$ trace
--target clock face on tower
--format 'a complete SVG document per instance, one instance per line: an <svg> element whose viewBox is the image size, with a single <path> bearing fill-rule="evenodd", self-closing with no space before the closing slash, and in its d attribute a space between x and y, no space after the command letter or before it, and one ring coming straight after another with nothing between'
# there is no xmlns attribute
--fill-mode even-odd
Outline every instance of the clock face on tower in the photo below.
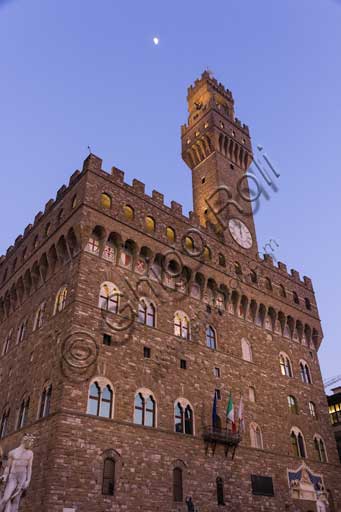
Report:
<svg viewBox="0 0 341 512"><path fill-rule="evenodd" d="M246 225L240 220L236 218L233 218L229 220L228 228L233 238L242 248L249 249L252 247L252 236L250 231Z"/></svg>

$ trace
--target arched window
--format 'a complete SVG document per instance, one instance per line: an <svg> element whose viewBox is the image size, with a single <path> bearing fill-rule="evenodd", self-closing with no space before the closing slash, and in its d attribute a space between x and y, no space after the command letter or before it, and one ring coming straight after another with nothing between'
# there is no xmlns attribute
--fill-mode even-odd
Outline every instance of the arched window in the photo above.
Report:
<svg viewBox="0 0 341 512"><path fill-rule="evenodd" d="M103 208L110 209L112 204L111 196L110 195L106 193L102 193L100 197L100 204Z"/></svg>
<svg viewBox="0 0 341 512"><path fill-rule="evenodd" d="M190 254L194 251L194 247L195 248L193 239L190 236L186 236L184 241L185 249L187 249L188 250Z"/></svg>
<svg viewBox="0 0 341 512"><path fill-rule="evenodd" d="M155 230L155 222L154 218L150 216L146 216L145 221L145 225L147 232L154 232Z"/></svg>
<svg viewBox="0 0 341 512"><path fill-rule="evenodd" d="M308 310L311 310L311 308L312 310L310 301L307 297L303 300L305 300L305 305Z"/></svg>
<svg viewBox="0 0 341 512"><path fill-rule="evenodd" d="M208 246L204 246L203 253L203 255L204 259L209 260L211 260L211 250Z"/></svg>
<svg viewBox="0 0 341 512"><path fill-rule="evenodd" d="M217 504L220 505L225 505L224 496L224 486L222 478L218 477L216 480L216 484L217 500Z"/></svg>
<svg viewBox="0 0 341 512"><path fill-rule="evenodd" d="M298 407L297 400L294 396L290 395L287 397L288 403L289 411L294 414L298 414Z"/></svg>
<svg viewBox="0 0 341 512"><path fill-rule="evenodd" d="M249 389L249 401L254 402L256 402L256 395L255 388L252 386L250 386Z"/></svg>
<svg viewBox="0 0 341 512"><path fill-rule="evenodd" d="M100 251L100 239L98 235L94 232L93 232L88 241L86 245L86 251L96 255L99 255Z"/></svg>
<svg viewBox="0 0 341 512"><path fill-rule="evenodd" d="M109 282L103 282L100 288L99 307L103 310L117 314L119 311L119 301L120 293L117 287L113 283Z"/></svg>
<svg viewBox="0 0 341 512"><path fill-rule="evenodd" d="M77 206L77 195L74 195L72 199L71 206L72 210L73 209Z"/></svg>
<svg viewBox="0 0 341 512"><path fill-rule="evenodd" d="M113 496L115 493L115 461L111 458L106 458L104 461L103 469L102 490L102 494L105 495Z"/></svg>
<svg viewBox="0 0 341 512"><path fill-rule="evenodd" d="M37 310L34 318L33 331L34 331L42 327L44 320L44 315L46 303L44 302L41 304L40 304Z"/></svg>
<svg viewBox="0 0 341 512"><path fill-rule="evenodd" d="M300 373L301 379L303 383L310 384L312 383L310 371L308 364L304 361L302 360L300 363Z"/></svg>
<svg viewBox="0 0 341 512"><path fill-rule="evenodd" d="M182 502L183 500L183 472L181 468L177 467L176 466L173 470L173 501L178 502Z"/></svg>
<svg viewBox="0 0 341 512"><path fill-rule="evenodd" d="M239 262L235 262L234 265L235 274L238 276L242 276L242 270L241 266Z"/></svg>
<svg viewBox="0 0 341 512"><path fill-rule="evenodd" d="M20 407L18 416L17 429L21 429L23 427L27 424L30 399L29 397L25 397L22 401Z"/></svg>
<svg viewBox="0 0 341 512"><path fill-rule="evenodd" d="M5 339L2 352L2 355L5 355L9 350L11 342L13 331L13 329L12 328Z"/></svg>
<svg viewBox="0 0 341 512"><path fill-rule="evenodd" d="M189 435L193 435L193 413L192 409L190 405L187 401L181 400L176 401L174 409L175 432L188 434Z"/></svg>
<svg viewBox="0 0 341 512"><path fill-rule="evenodd" d="M279 292L281 297L286 298L286 292L285 288L281 283L279 286Z"/></svg>
<svg viewBox="0 0 341 512"><path fill-rule="evenodd" d="M206 343L207 347L211 349L216 350L217 346L216 339L216 334L215 330L212 326L208 325L206 328Z"/></svg>
<svg viewBox="0 0 341 512"><path fill-rule="evenodd" d="M282 375L292 378L293 374L292 371L292 367L290 359L285 353L281 353L279 357L280 364L280 368Z"/></svg>
<svg viewBox="0 0 341 512"><path fill-rule="evenodd" d="M124 216L126 220L131 221L134 219L134 209L129 205L125 205L123 208L123 210Z"/></svg>
<svg viewBox="0 0 341 512"><path fill-rule="evenodd" d="M28 321L26 318L25 320L23 320L19 326L17 334L17 344L18 344L24 341L27 329L27 325Z"/></svg>
<svg viewBox="0 0 341 512"><path fill-rule="evenodd" d="M315 402L310 401L308 405L309 407L309 412L312 417L315 418L317 417L316 408L315 404L313 403Z"/></svg>
<svg viewBox="0 0 341 512"><path fill-rule="evenodd" d="M155 327L156 321L156 309L153 303L147 299L143 298L141 298L138 305L138 320L139 322L148 326Z"/></svg>
<svg viewBox="0 0 341 512"><path fill-rule="evenodd" d="M251 344L246 338L242 338L241 342L242 350L242 358L246 361L252 362L253 360L252 349Z"/></svg>
<svg viewBox="0 0 341 512"><path fill-rule="evenodd" d="M299 304L300 303L298 295L294 290L293 293L293 300L295 304Z"/></svg>
<svg viewBox="0 0 341 512"><path fill-rule="evenodd" d="M112 418L113 404L113 393L112 389L110 385L103 382L101 386L99 381L95 381L90 385L89 392L87 413L93 415L108 418Z"/></svg>
<svg viewBox="0 0 341 512"><path fill-rule="evenodd" d="M260 427L255 423L253 421L250 425L250 434L251 446L254 448L263 449L263 444L262 433Z"/></svg>
<svg viewBox="0 0 341 512"><path fill-rule="evenodd" d="M134 414L134 423L150 427L155 427L156 423L156 404L153 396L147 393L143 394L140 392L135 395Z"/></svg>
<svg viewBox="0 0 341 512"><path fill-rule="evenodd" d="M218 256L218 261L220 266L225 267L226 267L226 260L224 255L220 253Z"/></svg>
<svg viewBox="0 0 341 512"><path fill-rule="evenodd" d="M272 289L272 284L270 278L266 277L265 280L265 286L267 290L272 291L273 287Z"/></svg>
<svg viewBox="0 0 341 512"><path fill-rule="evenodd" d="M166 233L167 239L171 242L175 242L176 238L175 231L174 229L168 226L167 228L166 226Z"/></svg>
<svg viewBox="0 0 341 512"><path fill-rule="evenodd" d="M0 427L0 439L1 439L7 435L8 431L8 424L9 420L10 410L7 406L4 411L1 418Z"/></svg>
<svg viewBox="0 0 341 512"><path fill-rule="evenodd" d="M306 456L305 444L303 435L300 430L295 427L291 430L290 439L292 450L293 455L301 458L305 458Z"/></svg>
<svg viewBox="0 0 341 512"><path fill-rule="evenodd" d="M257 284L258 280L258 278L256 272L252 270L250 274L250 278L252 283L255 284Z"/></svg>
<svg viewBox="0 0 341 512"><path fill-rule="evenodd" d="M184 339L189 340L190 336L190 324L188 316L184 313L180 311L177 311L174 316L174 334Z"/></svg>
<svg viewBox="0 0 341 512"><path fill-rule="evenodd" d="M322 462L327 462L327 457L326 453L325 444L323 440L320 436L316 434L314 437L314 447L319 461Z"/></svg>
<svg viewBox="0 0 341 512"><path fill-rule="evenodd" d="M66 305L67 292L67 288L66 286L62 286L64 287L60 288L56 296L54 311L54 314L56 314L64 310L64 309Z"/></svg>
<svg viewBox="0 0 341 512"><path fill-rule="evenodd" d="M50 413L51 406L52 390L52 385L50 384L46 386L45 386L42 393L40 402L39 417L40 418L47 417Z"/></svg>

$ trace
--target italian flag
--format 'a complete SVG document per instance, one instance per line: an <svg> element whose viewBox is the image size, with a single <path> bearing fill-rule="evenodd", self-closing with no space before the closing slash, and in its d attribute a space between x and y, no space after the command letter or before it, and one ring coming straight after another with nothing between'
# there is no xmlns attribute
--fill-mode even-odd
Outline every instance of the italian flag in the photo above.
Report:
<svg viewBox="0 0 341 512"><path fill-rule="evenodd" d="M226 422L231 424L232 428L232 431L234 432L236 431L235 416L234 407L232 397L232 393L230 393L226 411Z"/></svg>

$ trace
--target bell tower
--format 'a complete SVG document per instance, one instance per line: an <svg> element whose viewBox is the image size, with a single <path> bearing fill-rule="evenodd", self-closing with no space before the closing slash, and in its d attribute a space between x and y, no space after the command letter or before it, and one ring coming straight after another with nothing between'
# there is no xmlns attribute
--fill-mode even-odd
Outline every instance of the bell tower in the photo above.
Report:
<svg viewBox="0 0 341 512"><path fill-rule="evenodd" d="M248 127L235 118L233 94L206 71L193 85L189 87L187 99L189 116L187 125L183 125L181 130L182 146L182 158L192 171L192 179L194 210L203 226L208 222L214 225L217 232L224 233L225 242L236 244L242 249L254 252L258 252L248 182L245 174L252 161L252 148Z"/></svg>

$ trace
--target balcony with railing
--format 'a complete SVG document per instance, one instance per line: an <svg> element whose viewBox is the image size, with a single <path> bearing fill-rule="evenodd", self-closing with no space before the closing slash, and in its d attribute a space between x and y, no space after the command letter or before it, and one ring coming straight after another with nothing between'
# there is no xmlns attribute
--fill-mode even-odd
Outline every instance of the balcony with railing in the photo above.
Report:
<svg viewBox="0 0 341 512"><path fill-rule="evenodd" d="M232 449L232 460L234 457L235 452L241 440L241 436L239 432L233 432L229 429L225 428L209 426L205 426L203 429L203 437L206 447L206 454L208 451L209 446L211 446L213 455L214 455L217 444L224 446L225 452L226 457L230 449Z"/></svg>

